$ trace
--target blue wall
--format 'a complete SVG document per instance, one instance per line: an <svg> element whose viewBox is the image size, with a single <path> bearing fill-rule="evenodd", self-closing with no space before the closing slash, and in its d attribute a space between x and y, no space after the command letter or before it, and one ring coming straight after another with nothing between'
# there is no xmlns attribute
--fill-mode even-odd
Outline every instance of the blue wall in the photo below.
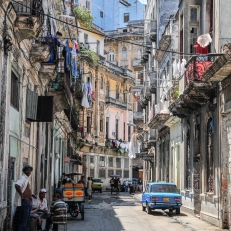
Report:
<svg viewBox="0 0 231 231"><path fill-rule="evenodd" d="M126 0L132 5L127 7L118 2L120 1L118 0L92 0L92 14L94 18L94 24L102 28L106 31L112 30L116 30L117 28L126 27L126 23L124 23L124 13L129 13L130 17L130 20L134 20L143 19L144 17L144 11L145 5L143 4L138 0ZM101 18L100 15L100 11L102 11L105 17Z"/></svg>
<svg viewBox="0 0 231 231"><path fill-rule="evenodd" d="M138 0L126 0L132 5L128 7L127 7L121 4L119 6L119 21L118 28L121 28L126 27L127 23L124 23L124 13L129 13L129 20L137 20L144 19L145 9L145 5L143 4Z"/></svg>

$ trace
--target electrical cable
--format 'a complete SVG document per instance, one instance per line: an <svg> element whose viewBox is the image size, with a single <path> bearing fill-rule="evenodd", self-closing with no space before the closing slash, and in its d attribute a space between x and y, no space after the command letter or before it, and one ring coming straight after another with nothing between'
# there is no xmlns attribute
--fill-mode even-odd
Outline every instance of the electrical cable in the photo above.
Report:
<svg viewBox="0 0 231 231"><path fill-rule="evenodd" d="M129 42L122 39L115 38L102 33L92 32L92 30L88 29L75 25L73 25L69 23L44 13L36 9L23 4L20 2L15 1L13 0L12 2L22 5L22 6L30 9L46 16L55 20L63 23L76 28L83 30L99 35L112 39L122 42L138 46L146 48L149 48L157 51L166 52L174 54L189 56L191 56L194 54L189 54L182 52L173 51L169 50L165 50L158 48L154 48L151 46L142 45L137 43Z"/></svg>

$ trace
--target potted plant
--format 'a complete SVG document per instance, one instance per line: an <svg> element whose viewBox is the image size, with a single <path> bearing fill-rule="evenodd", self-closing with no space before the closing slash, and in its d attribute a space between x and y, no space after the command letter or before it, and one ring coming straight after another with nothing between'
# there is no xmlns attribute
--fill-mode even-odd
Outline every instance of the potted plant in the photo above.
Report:
<svg viewBox="0 0 231 231"><path fill-rule="evenodd" d="M80 20L83 25L87 27L87 29L91 29L93 24L93 18L91 14L91 11L85 7L83 6L76 6L73 10L73 11L75 14L76 18Z"/></svg>

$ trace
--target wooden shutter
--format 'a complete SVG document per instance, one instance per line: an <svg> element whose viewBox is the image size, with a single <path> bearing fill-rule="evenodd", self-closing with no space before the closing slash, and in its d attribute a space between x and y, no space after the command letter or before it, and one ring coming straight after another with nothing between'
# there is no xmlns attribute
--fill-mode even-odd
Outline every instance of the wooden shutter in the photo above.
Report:
<svg viewBox="0 0 231 231"><path fill-rule="evenodd" d="M38 99L38 95L37 93L32 91L29 89L27 89L26 107L26 118L30 121L36 121L37 117L37 109Z"/></svg>

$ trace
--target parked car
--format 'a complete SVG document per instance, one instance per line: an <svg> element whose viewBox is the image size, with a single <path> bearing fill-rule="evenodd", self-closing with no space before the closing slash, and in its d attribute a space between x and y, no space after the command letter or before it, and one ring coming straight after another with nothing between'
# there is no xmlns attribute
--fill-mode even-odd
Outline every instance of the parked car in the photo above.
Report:
<svg viewBox="0 0 231 231"><path fill-rule="evenodd" d="M93 181L92 188L93 192L98 191L101 193L102 193L102 191L103 183L100 178L93 178L92 181Z"/></svg>
<svg viewBox="0 0 231 231"><path fill-rule="evenodd" d="M163 209L161 210L169 209L169 213L175 210L176 214L180 214L180 208L182 204L182 198L180 194L178 193L176 185L172 183L162 182L150 182L152 183L148 183L142 195L142 209L143 211L147 210L147 214L151 214L151 210L158 209Z"/></svg>

